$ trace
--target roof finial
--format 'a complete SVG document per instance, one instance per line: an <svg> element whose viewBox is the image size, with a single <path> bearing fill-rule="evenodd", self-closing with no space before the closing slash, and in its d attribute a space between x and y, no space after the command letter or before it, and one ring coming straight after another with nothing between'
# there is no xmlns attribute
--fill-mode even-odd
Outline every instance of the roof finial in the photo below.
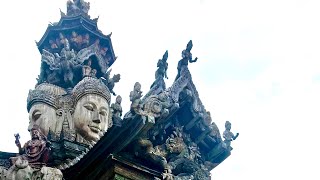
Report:
<svg viewBox="0 0 320 180"><path fill-rule="evenodd" d="M86 2L83 0L72 0L74 1L68 0L67 3L67 16L76 16L81 14L85 15L89 17L88 12L90 8L90 2Z"/></svg>

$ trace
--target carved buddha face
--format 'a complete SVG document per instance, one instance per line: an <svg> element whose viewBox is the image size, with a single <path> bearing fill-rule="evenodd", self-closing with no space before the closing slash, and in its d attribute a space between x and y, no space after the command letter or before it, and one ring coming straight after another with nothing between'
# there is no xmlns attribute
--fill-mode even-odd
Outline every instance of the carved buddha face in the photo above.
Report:
<svg viewBox="0 0 320 180"><path fill-rule="evenodd" d="M32 106L29 112L29 125L28 130L31 131L31 130L34 125L38 125L40 129L46 137L48 135L49 131L49 129L53 131L55 131L56 124L57 120L56 109L46 104L42 103L37 103L33 105Z"/></svg>
<svg viewBox="0 0 320 180"><path fill-rule="evenodd" d="M76 131L85 139L91 141L97 141L101 137L103 133L106 129L106 125L108 124L109 110L109 105L106 99L98 95L92 94L88 94L79 99L75 107L74 116L73 118Z"/></svg>

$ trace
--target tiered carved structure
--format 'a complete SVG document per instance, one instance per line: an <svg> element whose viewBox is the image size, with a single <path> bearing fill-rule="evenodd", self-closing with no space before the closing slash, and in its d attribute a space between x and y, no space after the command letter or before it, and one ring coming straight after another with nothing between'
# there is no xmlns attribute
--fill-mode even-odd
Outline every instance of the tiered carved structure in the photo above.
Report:
<svg viewBox="0 0 320 180"><path fill-rule="evenodd" d="M210 171L230 155L231 148L230 142L237 138L230 130L232 125L227 121L224 134L225 141L222 141L219 130L202 104L188 68L188 63L196 62L198 58L192 59L192 40L188 44L186 49L182 51L182 58L178 64L178 74L173 84L167 89L163 78L168 78L166 72L168 68L168 50L158 62L155 80L149 91L143 96L140 82L135 83L134 87L130 94L131 108L122 119L121 95L117 96L115 102L111 104L111 94L116 95L113 90L114 84L120 80L120 75L116 74L111 78L109 68L116 60L112 46L110 35L104 35L97 27L97 19L92 20L88 14L90 4L82 0L67 1L67 14L61 12L60 22L49 25L44 35L37 44L42 55L41 64L41 70L35 90L30 90L27 102L30 123L28 129L31 133L31 138L22 149L19 139L19 134L15 135L20 154L0 152L0 179L133 179L210 179Z"/></svg>

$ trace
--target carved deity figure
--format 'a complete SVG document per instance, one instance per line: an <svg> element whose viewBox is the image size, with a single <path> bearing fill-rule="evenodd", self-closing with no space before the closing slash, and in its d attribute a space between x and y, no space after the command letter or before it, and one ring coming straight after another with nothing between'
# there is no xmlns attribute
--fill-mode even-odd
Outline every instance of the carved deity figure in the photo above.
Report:
<svg viewBox="0 0 320 180"><path fill-rule="evenodd" d="M108 49L107 47L103 47L100 49L100 53L102 56L106 56L106 51L107 53Z"/></svg>
<svg viewBox="0 0 320 180"><path fill-rule="evenodd" d="M192 63L196 62L198 58L196 57L193 61L192 56L191 50L193 46L192 41L193 40L190 40L187 45L186 49L182 51L182 58L178 63L178 74L176 78L177 80L180 76L180 72L182 67L184 66L188 66L189 61L191 63Z"/></svg>
<svg viewBox="0 0 320 180"><path fill-rule="evenodd" d="M91 66L92 64L92 60L90 58L86 61L85 61L84 65L82 67L82 71L83 77L89 77L91 74L91 70L92 70Z"/></svg>
<svg viewBox="0 0 320 180"><path fill-rule="evenodd" d="M168 55L168 51L166 51L163 56L162 59L159 59L157 65L158 68L155 73L155 80L151 86L150 88L152 88L156 85L157 85L163 89L161 90L165 90L165 83L163 79L164 78L168 79L167 73L168 65L167 61Z"/></svg>
<svg viewBox="0 0 320 180"><path fill-rule="evenodd" d="M112 78L109 79L107 87L108 87L111 93L115 96L116 96L116 94L113 90L113 89L115 85L115 83L118 83L119 82L121 78L120 74L114 74Z"/></svg>
<svg viewBox="0 0 320 180"><path fill-rule="evenodd" d="M86 77L76 85L72 93L75 99L75 103L76 103L73 117L74 125L76 132L84 139L90 142L97 142L106 130L106 128L112 125L110 109L109 107L110 101L110 93L106 87L97 79L89 77Z"/></svg>
<svg viewBox="0 0 320 180"><path fill-rule="evenodd" d="M96 69L92 69L90 73L90 77L97 78L96 76L97 72L97 70Z"/></svg>
<svg viewBox="0 0 320 180"><path fill-rule="evenodd" d="M109 111L109 107L107 101L101 97L93 94L88 94L90 95L86 95L80 99L79 99L75 108L74 117L74 124L77 131L81 136L88 140L97 141L105 130L106 125L108 121Z"/></svg>
<svg viewBox="0 0 320 180"><path fill-rule="evenodd" d="M75 31L72 31L71 38L71 42L73 46L78 48L79 49L80 49L82 44L83 40L82 36L77 34Z"/></svg>
<svg viewBox="0 0 320 180"><path fill-rule="evenodd" d="M82 48L88 47L90 42L90 37L88 33L86 33L83 38L82 41Z"/></svg>
<svg viewBox="0 0 320 180"><path fill-rule="evenodd" d="M121 120L122 112L122 108L121 106L122 98L119 94L116 98L116 102L111 104L111 107L113 111L113 120L115 121L114 124L120 124L122 119Z"/></svg>
<svg viewBox="0 0 320 180"><path fill-rule="evenodd" d="M13 165L20 157L22 161L23 160L27 160L29 165L32 167L40 167L47 164L49 160L49 156L50 150L49 146L50 144L47 140L46 138L37 125L35 125L30 129L31 140L27 141L23 147L22 148L19 140L19 136L16 135L16 139L15 143L19 149L19 154L21 154L21 156L13 158L12 159Z"/></svg>
<svg viewBox="0 0 320 180"><path fill-rule="evenodd" d="M223 136L225 140L224 141L226 145L229 150L232 150L232 147L229 145L231 145L231 141L235 140L239 135L239 133L235 133L237 134L235 135L230 131L231 129L231 123L228 121L226 121L225 126L226 130L223 132Z"/></svg>
<svg viewBox="0 0 320 180"><path fill-rule="evenodd" d="M61 51L60 55L62 55L60 56L66 59L64 60L73 60L71 59L75 58L76 55L73 49L71 51L70 46L68 39L65 39L64 42L64 47Z"/></svg>
<svg viewBox="0 0 320 180"><path fill-rule="evenodd" d="M57 49L58 47L56 43L55 44L54 40L50 39L52 40L49 40L50 48L53 49Z"/></svg>
<svg viewBox="0 0 320 180"><path fill-rule="evenodd" d="M36 86L35 90L30 90L28 95L27 104L27 109L29 113L29 123L28 130L30 131L35 125L39 126L42 133L47 136L50 130L54 132L62 130L57 128L58 120L57 113L59 97L67 93L64 89L54 85L46 83L43 83Z"/></svg>
<svg viewBox="0 0 320 180"><path fill-rule="evenodd" d="M140 98L142 97L141 84L138 82L137 81L134 85L134 87L133 91L130 92L130 101L132 102L131 105L131 109L130 109L132 113L136 113L139 114L141 110L141 103L140 105L141 101Z"/></svg>
<svg viewBox="0 0 320 180"><path fill-rule="evenodd" d="M62 33L59 33L59 38L56 40L58 47L63 47L65 44L67 39L65 37Z"/></svg>
<svg viewBox="0 0 320 180"><path fill-rule="evenodd" d="M158 61L157 66L158 68L155 74L155 79L159 79L159 78L163 79L164 78L168 79L167 73L168 65L167 60L168 56L168 52L167 50L163 56L163 58Z"/></svg>
<svg viewBox="0 0 320 180"><path fill-rule="evenodd" d="M103 77L102 79L101 79L103 83L107 86L110 92L115 96L116 96L116 94L113 90L113 89L115 85L115 83L118 83L119 82L121 78L120 74L114 74L112 78L110 78L110 74L112 70L111 68Z"/></svg>
<svg viewBox="0 0 320 180"><path fill-rule="evenodd" d="M44 134L48 136L49 130L55 130L56 122L57 122L56 109L44 103L37 103L32 106L29 112L29 123L28 130L30 131L35 124L40 126L43 131Z"/></svg>
<svg viewBox="0 0 320 180"><path fill-rule="evenodd" d="M69 42L66 38L65 42L63 50L62 48L60 55L61 55L60 69L62 71L60 72L63 76L63 79L66 84L67 87L73 87L75 83L74 80L74 75L73 70L74 72L74 66L73 61L76 56L76 55L73 49L71 51Z"/></svg>

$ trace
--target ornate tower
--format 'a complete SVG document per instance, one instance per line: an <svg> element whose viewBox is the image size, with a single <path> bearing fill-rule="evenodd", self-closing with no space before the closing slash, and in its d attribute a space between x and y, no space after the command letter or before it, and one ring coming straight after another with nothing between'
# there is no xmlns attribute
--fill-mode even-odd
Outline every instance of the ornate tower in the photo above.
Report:
<svg viewBox="0 0 320 180"><path fill-rule="evenodd" d="M61 18L59 22L49 25L45 33L37 45L41 55L41 71L34 90L30 90L27 101L27 109L29 113L29 130L32 138L23 147L19 141L19 134L16 135L16 144L19 149L19 154L0 152L0 165L1 179L130 179L210 179L210 171L230 155L231 149L230 142L238 137L231 132L231 124L227 122L223 142L218 128L211 119L210 114L205 108L200 99L187 65L196 62L198 58L192 59L191 49L193 45L191 39L182 53L182 57L178 64L178 72L175 80L172 85L167 88L163 79L168 77L166 73L168 66L168 50L164 53L163 57L158 61L155 79L148 92L143 96L140 82L135 83L133 90L129 90L131 104L130 111L122 115L121 96L117 96L115 103L111 103L111 97L117 95L113 90L114 86L120 79L120 75L116 74L111 77L109 69L116 60L111 40L111 34L105 35L98 29L97 24L98 19L91 19L88 13L91 4L82 0L68 0L66 13L61 12Z"/></svg>

